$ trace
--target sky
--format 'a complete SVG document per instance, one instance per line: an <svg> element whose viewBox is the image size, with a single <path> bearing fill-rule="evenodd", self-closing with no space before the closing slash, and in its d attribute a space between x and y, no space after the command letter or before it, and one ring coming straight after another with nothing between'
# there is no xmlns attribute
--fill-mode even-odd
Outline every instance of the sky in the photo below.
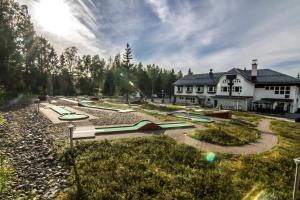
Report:
<svg viewBox="0 0 300 200"><path fill-rule="evenodd" d="M211 67L215 72L226 71L234 67L251 69L251 59L258 59L258 68L270 68L294 76L300 71L300 0L295 0L152 0L19 0L20 3L28 6L37 33L47 38L59 53L64 49L71 46L76 46L81 54L98 54L106 59L123 51L128 42L132 49L135 63L141 62L145 64L155 64L169 69L173 68L177 71L182 70L185 74L190 67L194 73L207 73Z"/></svg>

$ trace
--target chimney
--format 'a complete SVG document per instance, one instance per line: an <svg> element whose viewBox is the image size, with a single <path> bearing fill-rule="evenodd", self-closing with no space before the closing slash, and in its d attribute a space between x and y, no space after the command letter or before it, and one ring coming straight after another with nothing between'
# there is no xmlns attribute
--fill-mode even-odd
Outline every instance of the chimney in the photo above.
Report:
<svg viewBox="0 0 300 200"><path fill-rule="evenodd" d="M251 74L252 80L256 80L257 76L257 59L253 59L252 62L252 67Z"/></svg>
<svg viewBox="0 0 300 200"><path fill-rule="evenodd" d="M213 75L213 69L210 69L209 76L211 79Z"/></svg>

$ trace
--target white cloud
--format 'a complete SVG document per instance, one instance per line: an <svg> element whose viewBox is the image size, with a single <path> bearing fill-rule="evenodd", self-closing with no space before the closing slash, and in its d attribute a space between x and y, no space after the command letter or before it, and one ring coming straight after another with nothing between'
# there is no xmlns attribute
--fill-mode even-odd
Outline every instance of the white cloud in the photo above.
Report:
<svg viewBox="0 0 300 200"><path fill-rule="evenodd" d="M169 9L167 0L146 0L147 3L151 6L154 11L155 12L156 12L158 16L162 21L163 22L165 22L170 14L170 10Z"/></svg>

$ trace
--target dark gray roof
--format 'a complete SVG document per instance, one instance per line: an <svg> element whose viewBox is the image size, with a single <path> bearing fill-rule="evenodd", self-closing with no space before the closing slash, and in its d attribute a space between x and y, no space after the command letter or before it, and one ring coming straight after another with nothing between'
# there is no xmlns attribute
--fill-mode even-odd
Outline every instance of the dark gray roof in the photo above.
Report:
<svg viewBox="0 0 300 200"><path fill-rule="evenodd" d="M257 76L256 80L253 81L251 77L251 70L244 70L236 68L233 68L226 72L214 73L211 76L209 73L203 74L187 75L173 83L173 85L215 85L217 84L220 77L225 74L239 74L243 76L247 80L259 85L268 84L289 84L300 85L300 80L298 79L285 74L280 73L273 70L267 69L258 69L257 72Z"/></svg>
<svg viewBox="0 0 300 200"><path fill-rule="evenodd" d="M213 73L211 77L209 74L210 73L204 74L199 74L191 75L187 75L173 83L173 85L215 85L217 84L219 79L224 73L225 72L220 72L222 73Z"/></svg>

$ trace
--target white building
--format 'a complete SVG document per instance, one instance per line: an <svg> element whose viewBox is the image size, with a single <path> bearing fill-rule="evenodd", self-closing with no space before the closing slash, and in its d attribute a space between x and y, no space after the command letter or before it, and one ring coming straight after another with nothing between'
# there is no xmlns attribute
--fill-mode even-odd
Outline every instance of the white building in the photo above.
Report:
<svg viewBox="0 0 300 200"><path fill-rule="evenodd" d="M174 83L174 99L175 103L192 104L197 104L216 107L220 106L225 109L240 110L246 111L251 110L270 112L288 112L293 113L300 110L300 80L290 76L268 69L257 69L257 60L253 60L252 66L251 70L233 68L227 72L215 73L211 70L206 74L187 75Z"/></svg>

